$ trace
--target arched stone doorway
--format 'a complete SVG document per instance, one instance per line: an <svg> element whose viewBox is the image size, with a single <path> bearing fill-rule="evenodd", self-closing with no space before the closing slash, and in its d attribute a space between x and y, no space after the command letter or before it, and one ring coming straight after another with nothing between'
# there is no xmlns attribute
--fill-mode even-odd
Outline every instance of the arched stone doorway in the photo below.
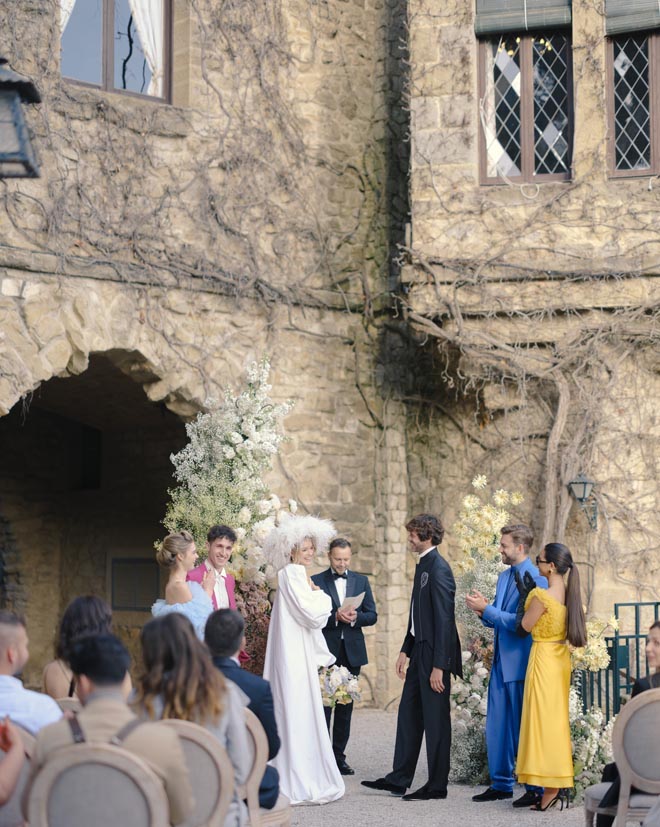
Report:
<svg viewBox="0 0 660 827"><path fill-rule="evenodd" d="M116 629L130 644L148 616L148 605L158 584L158 571L154 561L153 541L162 534L161 521L172 480L169 456L185 444L185 424L163 404L149 401L141 386L159 380L138 354L119 351L91 354L88 368L78 376L50 379L0 419L0 540L4 573L3 594L6 604L27 614L32 656L24 678L29 685L39 684L42 667L52 656L52 643L61 612L73 596L87 592L104 596L113 606Z"/></svg>

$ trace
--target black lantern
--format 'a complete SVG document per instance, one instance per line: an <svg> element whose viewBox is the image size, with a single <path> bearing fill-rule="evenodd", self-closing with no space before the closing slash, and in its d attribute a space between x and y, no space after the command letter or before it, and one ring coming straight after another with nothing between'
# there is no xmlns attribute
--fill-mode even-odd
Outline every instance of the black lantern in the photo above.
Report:
<svg viewBox="0 0 660 827"><path fill-rule="evenodd" d="M40 93L30 79L13 71L5 58L0 57L0 178L16 178L21 177L32 178L39 177L39 172L31 145L29 133L25 122L22 104L27 103L34 104L42 102Z"/></svg>
<svg viewBox="0 0 660 827"><path fill-rule="evenodd" d="M571 494L578 503L585 514L588 520L590 526L593 530L597 530L597 504L595 499L592 495L595 483L582 473L568 483L568 488Z"/></svg>

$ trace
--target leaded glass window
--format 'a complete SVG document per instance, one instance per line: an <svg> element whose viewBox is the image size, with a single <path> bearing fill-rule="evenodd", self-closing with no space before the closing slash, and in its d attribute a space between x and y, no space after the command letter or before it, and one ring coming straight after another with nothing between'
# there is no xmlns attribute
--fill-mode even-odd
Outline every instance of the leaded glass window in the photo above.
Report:
<svg viewBox="0 0 660 827"><path fill-rule="evenodd" d="M649 45L649 38L644 35L632 35L615 38L612 43L612 51L614 114L614 166L617 171L647 170L651 169L651 105Z"/></svg>
<svg viewBox="0 0 660 827"><path fill-rule="evenodd" d="M570 44L567 36L562 33L502 36L497 40L483 41L480 46L482 59L480 114L482 129L482 177L488 182L515 179L534 181L544 178L567 179L570 175L572 134Z"/></svg>

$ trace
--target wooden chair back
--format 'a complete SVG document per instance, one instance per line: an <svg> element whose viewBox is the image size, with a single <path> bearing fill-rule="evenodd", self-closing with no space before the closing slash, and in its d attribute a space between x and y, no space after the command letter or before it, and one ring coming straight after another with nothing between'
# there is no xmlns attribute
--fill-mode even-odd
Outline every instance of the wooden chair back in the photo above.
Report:
<svg viewBox="0 0 660 827"><path fill-rule="evenodd" d="M163 785L152 769L140 758L119 747L103 744L86 744L65 747L53 753L35 776L27 800L27 819L30 827L145 827L163 827L170 823L168 802Z"/></svg>
<svg viewBox="0 0 660 827"><path fill-rule="evenodd" d="M248 737L251 743L253 759L252 767L241 793L247 802L250 821L252 827L259 827L260 823L259 808L259 787L264 773L268 758L268 746L267 737L259 719L250 709L244 708Z"/></svg>
<svg viewBox="0 0 660 827"><path fill-rule="evenodd" d="M195 801L195 805L192 815L179 827L222 827L234 794L234 776L233 767L225 749L214 735L204 728L192 722L175 719L162 719L161 723L173 728L179 736L189 773Z"/></svg>
<svg viewBox="0 0 660 827"><path fill-rule="evenodd" d="M23 743L26 759L21 769L16 786L11 796L5 804L0 807L0 827L22 827L24 820L22 813L22 800L29 778L31 770L30 760L34 751L35 736L17 724L13 724L19 731Z"/></svg>
<svg viewBox="0 0 660 827"><path fill-rule="evenodd" d="M289 827L291 820L291 806L289 800L281 794L275 806L271 809L261 808L259 802L259 788L266 766L268 758L268 742L266 734L257 716L246 707L245 716L248 736L251 741L253 750L253 764L242 794L247 801L250 827L275 827L279 824L283 827Z"/></svg>
<svg viewBox="0 0 660 827"><path fill-rule="evenodd" d="M624 827L629 816L629 810L637 815L637 807L630 807L632 785L645 794L660 795L660 700L660 689L653 689L642 693L627 703L617 717L613 731L613 753L621 779L621 786L616 818L614 827ZM652 806L653 801L649 799L648 809ZM638 793L634 798L638 800Z"/></svg>

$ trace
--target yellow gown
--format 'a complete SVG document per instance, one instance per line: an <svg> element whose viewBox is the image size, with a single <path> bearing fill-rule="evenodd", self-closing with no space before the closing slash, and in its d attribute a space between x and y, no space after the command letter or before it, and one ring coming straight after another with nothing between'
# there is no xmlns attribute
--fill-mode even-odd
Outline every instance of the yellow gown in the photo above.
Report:
<svg viewBox="0 0 660 827"><path fill-rule="evenodd" d="M533 598L537 597L547 609L532 628L533 644L530 653L525 681L520 735L516 769L518 783L553 788L573 788L573 768L568 706L571 674L570 655L566 641L567 625L566 607L542 589L536 588L530 592L525 605L526 609Z"/></svg>

